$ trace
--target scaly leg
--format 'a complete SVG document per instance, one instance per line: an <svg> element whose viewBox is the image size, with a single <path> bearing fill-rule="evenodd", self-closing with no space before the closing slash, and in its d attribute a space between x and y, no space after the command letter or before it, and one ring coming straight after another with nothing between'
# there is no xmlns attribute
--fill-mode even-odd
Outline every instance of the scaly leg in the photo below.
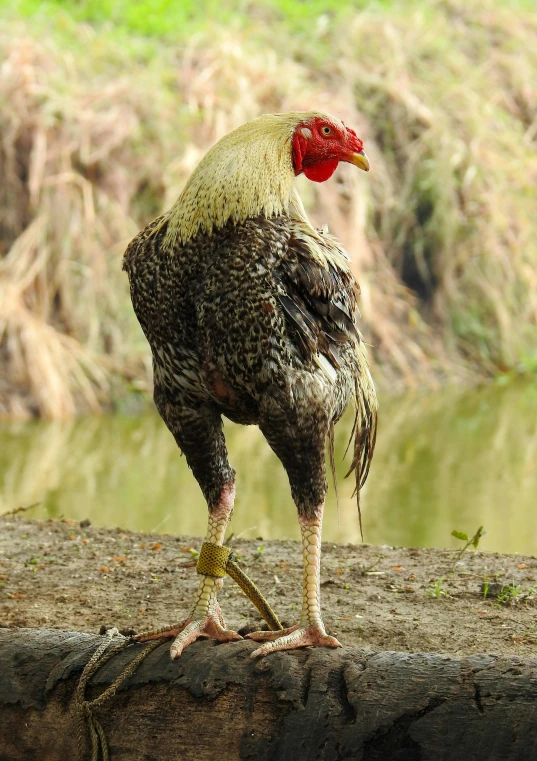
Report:
<svg viewBox="0 0 537 761"><path fill-rule="evenodd" d="M308 646L323 646L336 648L341 646L337 639L326 634L320 611L320 563L323 505L321 505L313 518L299 517L302 538L303 558L303 596L301 617L298 625L279 632L255 632L245 636L258 641L266 642L252 653L252 658L276 651L292 649Z"/></svg>
<svg viewBox="0 0 537 761"><path fill-rule="evenodd" d="M243 639L240 635L233 631L226 629L217 597L218 591L223 587L223 579L201 575L198 588L198 593L194 607L190 615L184 623L170 626L138 635L132 639L142 642L162 638L176 637L169 651L172 659L178 658L186 647L200 637L211 638L221 642L226 642ZM222 546L227 525L232 513L235 493L235 486L224 487L218 506L210 512L206 541Z"/></svg>

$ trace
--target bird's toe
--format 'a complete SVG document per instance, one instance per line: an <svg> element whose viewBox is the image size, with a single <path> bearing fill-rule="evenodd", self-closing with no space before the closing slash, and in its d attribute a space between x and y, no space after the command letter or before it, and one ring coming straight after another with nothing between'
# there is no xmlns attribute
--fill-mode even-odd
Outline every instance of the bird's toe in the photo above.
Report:
<svg viewBox="0 0 537 761"><path fill-rule="evenodd" d="M244 636L253 640L262 642L278 640L279 638L284 636L290 634L298 629L300 625L296 625L282 630L270 631L266 631L262 630L250 633Z"/></svg>
<svg viewBox="0 0 537 761"><path fill-rule="evenodd" d="M269 634L276 634L278 638L264 638L265 644L258 648L251 654L251 658L263 656L269 653L284 650L289 650L309 646L338 648L343 646L335 637L326 634L323 628L312 625L306 628L294 627L289 633L283 632L274 632ZM248 635L254 639L258 638Z"/></svg>
<svg viewBox="0 0 537 761"><path fill-rule="evenodd" d="M182 631L188 622L181 624L176 624L140 633L132 636L132 641L143 643L159 639L167 639L176 638Z"/></svg>
<svg viewBox="0 0 537 761"><path fill-rule="evenodd" d="M235 632L224 627L219 621L209 615L200 620L191 620L182 630L175 639L170 649L170 656L173 661L182 655L183 650L199 638L210 638L222 643L227 642L242 640L242 636Z"/></svg>

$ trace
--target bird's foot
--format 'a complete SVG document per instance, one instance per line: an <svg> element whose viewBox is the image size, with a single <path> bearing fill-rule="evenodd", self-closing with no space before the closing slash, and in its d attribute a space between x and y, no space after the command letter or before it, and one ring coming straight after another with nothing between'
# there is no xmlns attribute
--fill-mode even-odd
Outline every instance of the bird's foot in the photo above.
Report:
<svg viewBox="0 0 537 761"><path fill-rule="evenodd" d="M256 641L265 642L262 646L256 649L251 655L252 658L265 655L271 652L286 650L310 646L319 646L337 648L342 646L336 638L327 634L322 624L312 624L307 627L303 628L298 625L279 631L260 631L251 633L245 636Z"/></svg>
<svg viewBox="0 0 537 761"><path fill-rule="evenodd" d="M157 639L166 638L174 638L170 651L171 660L177 659L182 654L183 650L199 638L209 638L221 642L226 642L242 640L242 636L231 630L225 628L224 622L220 612L215 614L211 612L199 619L195 619L191 616L184 623L174 625L135 635L132 639L139 642L146 642Z"/></svg>

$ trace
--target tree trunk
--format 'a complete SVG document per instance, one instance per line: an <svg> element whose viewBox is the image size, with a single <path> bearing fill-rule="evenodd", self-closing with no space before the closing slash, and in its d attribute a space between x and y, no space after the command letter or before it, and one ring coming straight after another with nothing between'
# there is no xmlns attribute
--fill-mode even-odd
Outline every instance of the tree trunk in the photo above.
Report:
<svg viewBox="0 0 537 761"><path fill-rule="evenodd" d="M439 654L376 652L347 648L337 650L311 649L273 654L253 661L248 657L256 645L248 641L219 645L211 641L200 641L189 647L178 661L170 661L167 643L153 651L108 703L96 712L108 739L112 761L236 761L340 761L532 761L537 759L537 660L486 655L458 658ZM0 630L0 761L73 761L78 757L73 694L82 669L103 638L98 636L47 630ZM100 693L143 646L133 645L117 655L94 676L87 691L90 699Z"/></svg>

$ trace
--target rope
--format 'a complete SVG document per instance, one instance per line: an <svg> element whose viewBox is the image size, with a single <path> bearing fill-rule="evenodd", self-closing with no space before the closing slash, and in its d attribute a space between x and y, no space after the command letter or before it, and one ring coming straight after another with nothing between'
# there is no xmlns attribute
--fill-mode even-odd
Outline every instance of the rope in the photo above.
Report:
<svg viewBox="0 0 537 761"><path fill-rule="evenodd" d="M106 737L103 729L93 712L116 694L122 683L128 679L147 656L165 641L167 637L162 637L153 641L136 655L109 686L96 699L87 701L85 695L87 685L92 676L115 655L125 649L143 635L124 638L109 649L114 637L120 634L114 627L107 634L107 638L97 649L84 668L75 693L75 709L78 715L77 736L80 760L84 760L86 744L86 726L89 732L91 743L91 761L109 761L110 757ZM220 578L228 574L242 589L261 614L272 631L282 630L283 627L269 604L255 584L239 566L231 550L205 541L201 549L197 564L197 573ZM160 634L173 627L167 627L148 634Z"/></svg>
<svg viewBox="0 0 537 761"><path fill-rule="evenodd" d="M91 701L86 700L85 695L86 687L93 674L103 666L113 657L131 644L133 638L125 638L108 650L114 636L120 633L114 628L109 631L106 639L97 649L86 665L84 669L77 687L75 698L75 709L78 713L77 736L80 760L84 759L86 743L85 727L87 726L90 735L91 745L91 761L109 761L110 757L105 734L103 728L93 713L94 709L101 707L107 701L114 696L121 684L128 679L144 659L154 650L164 642L164 638L153 641L139 653L120 673L108 688L103 691L98 697Z"/></svg>
<svg viewBox="0 0 537 761"><path fill-rule="evenodd" d="M258 610L272 631L282 630L283 627L275 613L258 588L244 572L236 562L232 553L226 565L226 570L229 576L238 584Z"/></svg>

